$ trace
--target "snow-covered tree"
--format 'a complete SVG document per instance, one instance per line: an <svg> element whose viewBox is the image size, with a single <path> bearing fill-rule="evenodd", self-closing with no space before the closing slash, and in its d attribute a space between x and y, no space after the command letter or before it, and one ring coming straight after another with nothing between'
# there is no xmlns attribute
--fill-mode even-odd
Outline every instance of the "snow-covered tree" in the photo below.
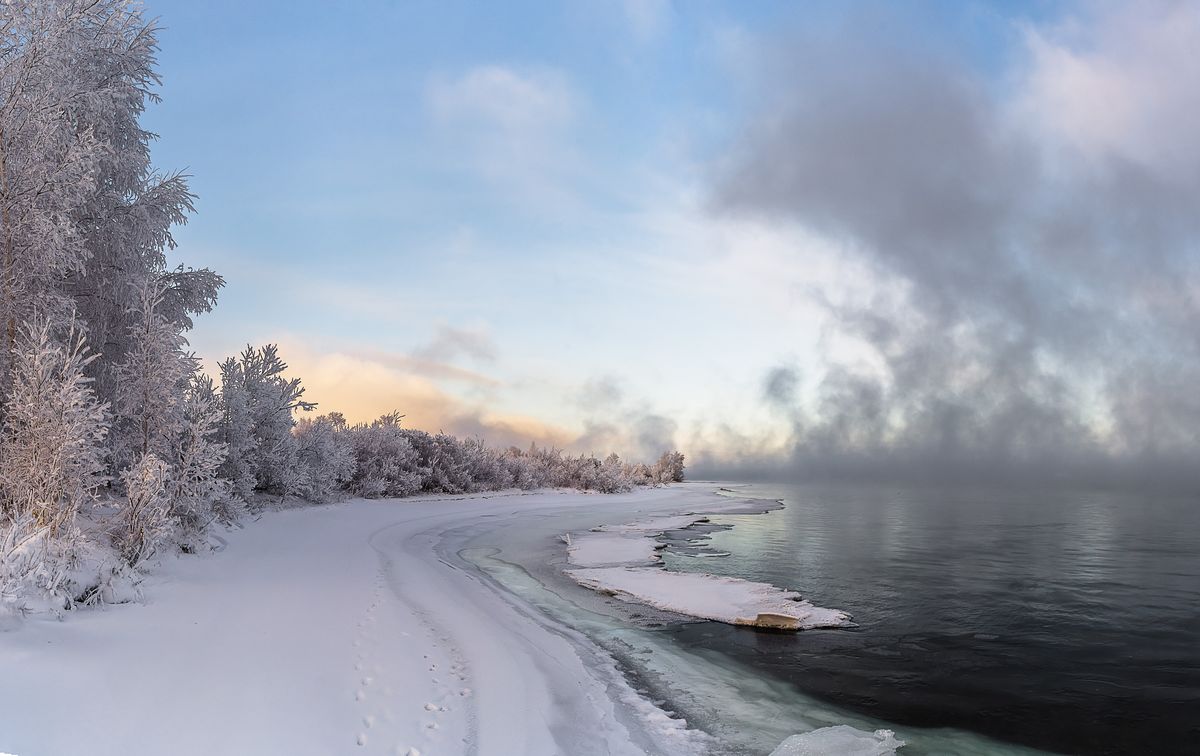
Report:
<svg viewBox="0 0 1200 756"><path fill-rule="evenodd" d="M89 353L77 328L69 327L61 341L54 336L49 321L43 319L26 324L13 356L12 383L5 405L5 415L0 443L0 511L12 519L29 514L37 526L47 528L51 535L72 522L84 503L91 500L106 481L105 441L108 431L108 405L98 402L84 370L97 356Z"/></svg>
<svg viewBox="0 0 1200 756"><path fill-rule="evenodd" d="M147 281L143 285L134 304L129 309L134 318L129 327L129 345L122 360L112 370L116 380L114 407L115 464L123 467L150 453L164 460L169 459L186 424L184 391L198 368L197 360L185 351L187 342L177 325L167 320L161 313L163 295L161 285L156 281Z"/></svg>
<svg viewBox="0 0 1200 756"><path fill-rule="evenodd" d="M632 486L631 477L617 454L613 453L609 455L597 469L595 480L595 489L603 493L616 493L630 490Z"/></svg>
<svg viewBox="0 0 1200 756"><path fill-rule="evenodd" d="M348 487L354 495L372 498L384 496L398 497L411 495L421 490L429 470L421 465L419 455L409 439L407 431L400 426L402 415L394 411L369 424L359 424L350 429L348 433L355 460L355 468Z"/></svg>
<svg viewBox="0 0 1200 756"><path fill-rule="evenodd" d="M72 300L58 285L65 277L82 271L88 256L78 211L96 187L98 166L106 147L89 128L78 128L72 117L71 105L89 96L89 87L74 74L89 31L88 10L80 3L70 5L34 0L16 0L4 4L4 23L0 28L0 347L0 393L6 387L22 324L37 315L61 323L72 310Z"/></svg>
<svg viewBox="0 0 1200 756"><path fill-rule="evenodd" d="M214 520L231 521L236 515L236 507L230 500L229 482L219 476L219 470L226 457L227 447L217 439L222 413L211 377L196 373L189 381L184 396L183 428L176 436L169 459L172 470L166 488L168 511L181 527L184 538L201 533Z"/></svg>
<svg viewBox="0 0 1200 756"><path fill-rule="evenodd" d="M653 470L657 481L663 483L684 481L684 455L676 450L663 453L655 465Z"/></svg>
<svg viewBox="0 0 1200 756"><path fill-rule="evenodd" d="M0 8L0 209L0 394L4 393L20 324L36 312L55 323L63 323L74 311L89 335L89 342L106 357L90 366L101 400L111 399L118 381L109 369L123 358L133 314L126 297L153 279L164 285L162 315L182 328L191 327L190 315L210 310L223 280L209 270L168 269L164 252L174 244L169 230L192 211L192 200L183 175L155 173L150 163L149 147L155 136L138 124L146 102L154 100L156 35L155 23L145 21L139 4L128 0L6 0Z"/></svg>
<svg viewBox="0 0 1200 756"><path fill-rule="evenodd" d="M351 480L356 466L355 451L347 432L347 426L344 418L339 412L313 419L303 418L297 421L293 434L297 441L297 463L300 480L298 495L313 501L322 502L334 499L343 491Z"/></svg>
<svg viewBox="0 0 1200 756"><path fill-rule="evenodd" d="M276 345L267 345L258 349L248 346L237 358L230 358L221 363L222 441L228 446L228 457L221 469L222 475L232 482L235 492L247 501L255 490L286 495L298 493L303 485L303 477L298 467L298 443L292 432L295 410L311 411L316 405L302 400L304 390L299 379L283 377L288 365L279 357Z"/></svg>
<svg viewBox="0 0 1200 756"><path fill-rule="evenodd" d="M153 454L146 454L121 474L126 494L120 508L120 516L114 533L121 558L129 567L134 567L153 554L167 541L171 531L167 487L170 475L169 466Z"/></svg>

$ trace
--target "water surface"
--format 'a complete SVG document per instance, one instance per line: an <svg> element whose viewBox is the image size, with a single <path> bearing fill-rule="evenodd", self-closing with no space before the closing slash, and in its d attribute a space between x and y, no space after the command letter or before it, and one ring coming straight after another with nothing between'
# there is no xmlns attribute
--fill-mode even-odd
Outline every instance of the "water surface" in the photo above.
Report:
<svg viewBox="0 0 1200 756"><path fill-rule="evenodd" d="M713 518L733 528L712 535L712 546L731 555L723 559L666 556L669 568L732 575L798 589L816 604L851 611L860 627L854 631L813 631L797 635L766 634L710 623L673 625L665 629L683 648L730 656L758 672L839 707L903 726L960 728L1039 748L1067 753L1200 753L1200 501L1178 498L926 488L738 486L737 493L784 499L786 508L764 515Z"/></svg>

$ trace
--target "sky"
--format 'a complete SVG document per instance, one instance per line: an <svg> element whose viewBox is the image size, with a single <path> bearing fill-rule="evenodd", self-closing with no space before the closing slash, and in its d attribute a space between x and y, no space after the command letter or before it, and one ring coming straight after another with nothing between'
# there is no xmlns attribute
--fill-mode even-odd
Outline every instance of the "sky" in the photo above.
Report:
<svg viewBox="0 0 1200 756"><path fill-rule="evenodd" d="M731 3L649 0L550 2L147 2L147 14L160 18L161 101L146 112L157 167L191 173L198 213L178 232L173 261L214 268L228 279L216 311L198 320L190 342L210 367L248 344L276 343L313 400L358 422L398 409L414 427L639 458L679 446L701 473L731 477L942 477L1193 483L1200 422L1200 346L1194 332L1200 244L1200 10L1183 3Z"/></svg>

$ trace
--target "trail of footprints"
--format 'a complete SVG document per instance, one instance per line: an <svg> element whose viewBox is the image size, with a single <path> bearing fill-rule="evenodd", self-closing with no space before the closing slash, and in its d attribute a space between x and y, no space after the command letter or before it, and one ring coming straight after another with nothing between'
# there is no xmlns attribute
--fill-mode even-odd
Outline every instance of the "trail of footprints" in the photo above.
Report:
<svg viewBox="0 0 1200 756"><path fill-rule="evenodd" d="M391 725L401 718L421 717L421 731L427 741L436 744L439 739L442 718L457 708L464 708L473 694L466 665L458 651L432 629L427 622L422 622L435 647L452 659L448 667L443 669L427 654L423 656L423 662L436 691L435 700L425 703L420 712L404 712L394 711L400 705L394 701L394 691L390 686L380 685L381 671L373 658L372 650L382 642L403 643L404 631L399 638L379 638L377 613L387 588L385 568L381 566L376 578L375 590L367 610L357 624L354 646L355 657L354 670L359 683L353 695L362 714L359 730L355 737L355 744L366 747L377 725ZM429 756L415 746L399 743L391 753L401 756Z"/></svg>

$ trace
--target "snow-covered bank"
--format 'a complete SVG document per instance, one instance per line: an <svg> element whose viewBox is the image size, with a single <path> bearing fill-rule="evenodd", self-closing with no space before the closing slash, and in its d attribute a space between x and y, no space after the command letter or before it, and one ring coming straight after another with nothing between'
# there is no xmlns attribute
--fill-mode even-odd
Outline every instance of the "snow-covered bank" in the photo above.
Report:
<svg viewBox="0 0 1200 756"><path fill-rule="evenodd" d="M535 612L452 561L456 529L498 518L545 517L557 511L608 507L675 508L686 491L667 488L614 496L550 492L449 499L366 501L274 512L230 535L224 552L200 558L167 558L145 588L146 604L73 612L65 622L35 619L0 635L0 751L18 754L210 754L465 753L493 754L692 753L702 750L707 736L666 715L631 689L610 659L577 633Z"/></svg>
<svg viewBox="0 0 1200 756"><path fill-rule="evenodd" d="M568 562L575 568L566 570L567 575L584 587L628 601L642 603L662 610L697 618L775 630L799 630L853 626L849 614L840 610L818 607L803 599L799 593L763 583L699 573L675 572L645 565L660 562L659 552L666 545L657 539L667 531L680 530L709 521L705 513L688 512L642 519L622 524L609 523L595 527L591 532L567 534L564 538L568 545ZM707 503L712 512L735 513L759 513L763 505L753 500L741 503L726 500ZM709 552L705 556L720 556L720 552Z"/></svg>

